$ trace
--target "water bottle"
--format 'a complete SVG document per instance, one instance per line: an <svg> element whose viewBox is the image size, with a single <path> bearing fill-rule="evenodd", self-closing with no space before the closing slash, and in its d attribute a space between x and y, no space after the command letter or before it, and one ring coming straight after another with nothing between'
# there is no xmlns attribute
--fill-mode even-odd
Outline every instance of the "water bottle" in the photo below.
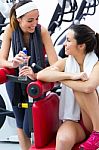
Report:
<svg viewBox="0 0 99 150"><path fill-rule="evenodd" d="M23 63L19 65L19 72L20 70L23 66L28 66L27 51L28 50L24 47L22 51L26 54L26 57L23 57L24 61ZM23 81L27 81L27 76L19 76L18 79L19 80Z"/></svg>

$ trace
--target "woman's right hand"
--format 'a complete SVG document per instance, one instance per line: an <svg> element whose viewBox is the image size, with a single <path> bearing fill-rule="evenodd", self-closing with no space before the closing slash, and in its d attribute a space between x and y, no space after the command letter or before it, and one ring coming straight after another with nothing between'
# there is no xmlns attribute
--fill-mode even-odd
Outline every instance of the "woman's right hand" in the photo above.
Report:
<svg viewBox="0 0 99 150"><path fill-rule="evenodd" d="M23 57L27 57L26 56L24 53L24 52L21 51L17 54L16 55L13 59L12 61L13 65L12 63L13 68L15 68L19 67L20 64L24 63L24 61Z"/></svg>

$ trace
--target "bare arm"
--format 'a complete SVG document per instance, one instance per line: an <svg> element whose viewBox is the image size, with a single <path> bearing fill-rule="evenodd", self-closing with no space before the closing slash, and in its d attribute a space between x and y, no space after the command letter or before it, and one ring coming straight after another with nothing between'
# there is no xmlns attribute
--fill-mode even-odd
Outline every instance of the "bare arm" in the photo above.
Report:
<svg viewBox="0 0 99 150"><path fill-rule="evenodd" d="M96 88L98 85L99 87L99 75L98 77L99 73L99 62L95 65L94 69L93 69L91 74L88 80L84 82L80 80L78 81L68 80L64 80L60 82L71 88L74 90L87 93L93 92Z"/></svg>
<svg viewBox="0 0 99 150"><path fill-rule="evenodd" d="M47 82L53 82L60 81L61 83L61 80L66 80L64 79L69 80L67 79L74 80L78 80L80 79L84 81L88 79L87 75L85 74L87 73L81 72L83 73L79 73L73 74L75 73L70 73L64 72L65 65L66 61L66 57L65 59L61 59L58 61L53 65L44 69L37 74L37 79Z"/></svg>
<svg viewBox="0 0 99 150"><path fill-rule="evenodd" d="M0 67L16 68L20 65L18 64L21 64L23 61L22 57L24 57L24 53L21 51L17 54L16 55L12 60L10 59L9 61L8 57L9 59L9 55L11 47L12 33L12 29L9 24L6 28L4 34L3 32L3 37L2 44L0 52Z"/></svg>
<svg viewBox="0 0 99 150"><path fill-rule="evenodd" d="M41 26L41 32L43 43L45 47L45 48L48 58L50 65L54 64L58 59L57 55L52 42L50 35L48 31L48 30Z"/></svg>
<svg viewBox="0 0 99 150"><path fill-rule="evenodd" d="M53 82L58 81L64 79L63 76L65 75L62 75L63 73L62 71L64 71L65 61L65 59L61 59L59 60L54 64L51 66L44 69L37 73L37 79L40 80L47 82ZM61 74L62 76L61 78Z"/></svg>
<svg viewBox="0 0 99 150"><path fill-rule="evenodd" d="M0 52L0 67L5 67L12 68L12 64L13 65L11 61L8 61L9 51L10 53L11 40L11 36L12 32L10 26L11 25L8 25L5 30L3 34L2 44Z"/></svg>

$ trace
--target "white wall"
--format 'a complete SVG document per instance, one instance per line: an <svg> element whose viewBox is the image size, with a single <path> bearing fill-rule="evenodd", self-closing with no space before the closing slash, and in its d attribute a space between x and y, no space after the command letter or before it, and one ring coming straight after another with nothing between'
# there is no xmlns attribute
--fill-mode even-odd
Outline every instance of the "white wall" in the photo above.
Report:
<svg viewBox="0 0 99 150"><path fill-rule="evenodd" d="M99 14L99 6L97 6L96 9L96 13L92 16L87 16L85 22L84 20L85 24L87 24L88 25L97 32L99 33L99 20L98 22Z"/></svg>
<svg viewBox="0 0 99 150"><path fill-rule="evenodd" d="M40 14L39 21L41 24L47 28L51 18L53 14L55 9L58 2L58 0L35 0L36 3L39 9Z"/></svg>

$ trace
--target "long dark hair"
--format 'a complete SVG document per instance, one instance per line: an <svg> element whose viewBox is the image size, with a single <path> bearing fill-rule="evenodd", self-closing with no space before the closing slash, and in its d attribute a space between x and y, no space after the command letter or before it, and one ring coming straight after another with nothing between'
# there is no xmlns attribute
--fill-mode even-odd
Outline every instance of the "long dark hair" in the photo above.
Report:
<svg viewBox="0 0 99 150"><path fill-rule="evenodd" d="M69 28L72 29L74 32L74 37L76 40L78 45L79 44L85 44L86 46L85 52L86 54L93 51L94 50L99 59L99 35L97 32L96 34L94 30L93 30L88 26L84 24L79 24L81 25L73 25Z"/></svg>

